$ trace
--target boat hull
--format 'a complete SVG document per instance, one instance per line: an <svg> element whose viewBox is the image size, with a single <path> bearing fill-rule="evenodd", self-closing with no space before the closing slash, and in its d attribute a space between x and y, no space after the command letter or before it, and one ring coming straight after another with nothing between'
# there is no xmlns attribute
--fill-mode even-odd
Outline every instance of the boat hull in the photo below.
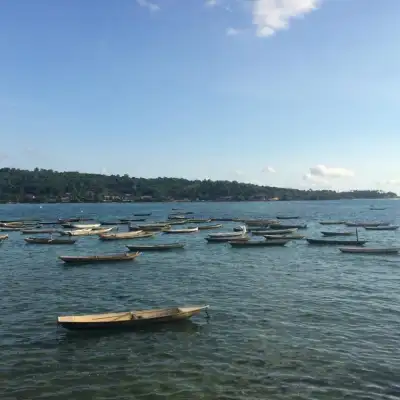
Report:
<svg viewBox="0 0 400 400"><path fill-rule="evenodd" d="M348 247L350 248L339 248L339 250L343 253L365 254L373 255L380 254L398 254L400 250L400 249L396 248L386 249L388 248L354 248Z"/></svg>

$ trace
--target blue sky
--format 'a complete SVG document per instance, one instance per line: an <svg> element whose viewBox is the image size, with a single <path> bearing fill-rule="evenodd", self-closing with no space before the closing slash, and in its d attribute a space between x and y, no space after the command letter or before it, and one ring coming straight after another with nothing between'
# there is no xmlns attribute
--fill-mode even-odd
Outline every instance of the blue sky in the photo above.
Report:
<svg viewBox="0 0 400 400"><path fill-rule="evenodd" d="M400 191L400 23L400 0L282 0L280 9L275 0L117 0L2 0L0 16L0 165L31 169L35 167L124 174L147 177L166 176L236 180L284 187L345 189L376 188Z"/></svg>

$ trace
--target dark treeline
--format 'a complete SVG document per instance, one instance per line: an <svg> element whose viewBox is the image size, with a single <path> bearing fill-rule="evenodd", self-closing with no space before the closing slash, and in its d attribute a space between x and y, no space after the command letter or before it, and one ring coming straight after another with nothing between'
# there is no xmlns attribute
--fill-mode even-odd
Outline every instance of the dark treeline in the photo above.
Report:
<svg viewBox="0 0 400 400"><path fill-rule="evenodd" d="M236 201L276 199L283 200L326 200L364 198L376 199L397 197L396 193L373 190L361 190L346 192L338 192L330 190L303 190L273 187L226 181L196 180L192 181L180 178L160 178L150 179L130 177L126 175L105 175L74 172L56 172L52 170L36 169L32 171L9 168L2 168L0 172L0 202L91 202L114 201L168 201L175 200Z"/></svg>

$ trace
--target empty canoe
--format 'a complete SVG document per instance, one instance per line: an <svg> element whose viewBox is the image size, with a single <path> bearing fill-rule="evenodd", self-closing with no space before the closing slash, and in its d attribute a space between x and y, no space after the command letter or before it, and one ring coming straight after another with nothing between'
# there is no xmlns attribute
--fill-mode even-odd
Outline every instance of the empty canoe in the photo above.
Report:
<svg viewBox="0 0 400 400"><path fill-rule="evenodd" d="M264 238L268 240L284 239L291 240L300 240L305 239L305 235L295 234L291 234L293 235L287 234L289 235L264 235Z"/></svg>
<svg viewBox="0 0 400 400"><path fill-rule="evenodd" d="M272 224L268 227L271 229L307 229L307 225L305 224Z"/></svg>
<svg viewBox="0 0 400 400"><path fill-rule="evenodd" d="M275 218L282 220L298 219L299 219L299 216L278 216Z"/></svg>
<svg viewBox="0 0 400 400"><path fill-rule="evenodd" d="M66 245L71 244L71 245L75 243L77 239L72 239L52 238L35 238L31 237L33 238L26 238L24 239L26 243L31 244L39 244L60 245Z"/></svg>
<svg viewBox="0 0 400 400"><path fill-rule="evenodd" d="M133 260L141 254L137 252L135 253L126 253L110 255L104 255L82 256L60 256L59 258L66 263L75 263L79 264L88 263L109 262L118 261L129 261Z"/></svg>
<svg viewBox="0 0 400 400"><path fill-rule="evenodd" d="M309 244L316 245L342 245L359 246L363 246L367 241L348 240L332 239L306 239Z"/></svg>
<svg viewBox="0 0 400 400"><path fill-rule="evenodd" d="M349 227L371 227L384 226L388 226L389 224L390 223L380 222L375 222L377 223L369 222L346 222L345 225Z"/></svg>
<svg viewBox="0 0 400 400"><path fill-rule="evenodd" d="M130 239L147 238L152 237L156 234L150 232L138 231L133 231L131 232L126 232L111 234L101 234L99 235L99 239L104 241L111 240L121 240Z"/></svg>
<svg viewBox="0 0 400 400"><path fill-rule="evenodd" d="M199 230L199 228L197 227L193 228L177 229L174 230L172 229L163 230L163 233L168 234L180 234L191 233L198 232Z"/></svg>
<svg viewBox="0 0 400 400"><path fill-rule="evenodd" d="M22 229L21 232L21 234L46 234L55 233L59 233L59 230L55 229Z"/></svg>
<svg viewBox="0 0 400 400"><path fill-rule="evenodd" d="M201 223L199 224L203 223L207 223L211 222L211 219L187 219L186 223L192 223L194 224Z"/></svg>
<svg viewBox="0 0 400 400"><path fill-rule="evenodd" d="M188 319L195 315L199 314L202 310L206 310L210 307L207 304L200 306L179 307L151 310L143 310L113 313L69 316L59 316L57 320L58 325L70 330L89 329L132 329L146 325L160 323L166 323Z"/></svg>
<svg viewBox="0 0 400 400"><path fill-rule="evenodd" d="M90 234L92 230L93 229L78 229L74 230L70 230L60 231L61 236L62 235L77 236L85 236Z"/></svg>
<svg viewBox="0 0 400 400"><path fill-rule="evenodd" d="M241 236L234 237L236 236L221 236L211 237L209 236L205 238L206 241L210 243L220 243L238 241L246 241L250 239L248 236L241 235Z"/></svg>
<svg viewBox="0 0 400 400"><path fill-rule="evenodd" d="M151 213L137 213L133 215L135 216L149 216L153 213L149 212Z"/></svg>
<svg viewBox="0 0 400 400"><path fill-rule="evenodd" d="M398 254L400 249L398 248L368 248L348 247L342 247L338 249L343 253L347 253L368 254Z"/></svg>
<svg viewBox="0 0 400 400"><path fill-rule="evenodd" d="M278 239L276 240L254 241L249 240L245 240L239 241L241 240L230 241L229 244L233 247L253 247L251 246L258 247L283 246L286 245L289 241L290 240L284 239Z"/></svg>
<svg viewBox="0 0 400 400"><path fill-rule="evenodd" d="M199 231L200 230L203 230L218 229L222 227L222 224L211 224L209 225L202 225L198 226Z"/></svg>
<svg viewBox="0 0 400 400"><path fill-rule="evenodd" d="M86 224L82 224L72 223L71 226L76 229L92 229L100 227L101 224L100 223Z"/></svg>
<svg viewBox="0 0 400 400"><path fill-rule="evenodd" d="M183 249L185 245L181 243L172 243L168 244L164 244L146 245L132 245L126 246L129 250L134 251L164 251L176 249Z"/></svg>
<svg viewBox="0 0 400 400"><path fill-rule="evenodd" d="M400 227L396 225L394 225L390 226L390 225L386 226L378 226L374 227L368 226L364 226L364 229L368 230L381 231L393 231L398 229Z"/></svg>
<svg viewBox="0 0 400 400"><path fill-rule="evenodd" d="M325 231L321 231L321 233L322 235L331 237L336 236L351 236L355 234L352 232L341 232Z"/></svg>
<svg viewBox="0 0 400 400"><path fill-rule="evenodd" d="M279 230L275 229L262 230L258 231L252 231L252 235L258 236L273 235L278 235L289 234L293 233L297 231L297 228L292 228L290 229L283 229Z"/></svg>
<svg viewBox="0 0 400 400"><path fill-rule="evenodd" d="M345 224L345 221L320 221L319 223L322 225L338 225Z"/></svg>

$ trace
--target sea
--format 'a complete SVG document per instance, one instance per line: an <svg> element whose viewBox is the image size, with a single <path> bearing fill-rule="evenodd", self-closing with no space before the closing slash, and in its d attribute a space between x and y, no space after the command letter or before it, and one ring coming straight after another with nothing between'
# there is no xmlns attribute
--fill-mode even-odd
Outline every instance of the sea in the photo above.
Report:
<svg viewBox="0 0 400 400"><path fill-rule="evenodd" d="M79 400L173 399L192 400L249 400L400 399L400 256L342 254L336 246L310 246L303 240L294 240L284 247L232 248L228 243L208 244L204 239L211 230L192 234L176 235L159 234L155 239L136 239L133 243L154 243L185 242L186 248L180 251L142 253L134 262L68 266L58 259L59 255L108 254L124 252L131 240L103 242L96 237L80 237L74 246L27 245L19 232L8 232L9 238L0 245L0 400L36 399ZM152 213L148 221L165 220L174 207L192 212L194 216L216 217L274 218L278 215L295 215L301 218L286 223L307 223L309 228L298 232L310 237L321 238L321 230L346 229L338 226L320 226L319 220L380 221L400 224L400 202L393 200L345 200L302 202L67 204L9 204L0 206L0 219L39 218L48 221L75 216L90 216L101 220L132 217L136 213ZM125 311L209 303L210 319L201 314L186 323L172 324L125 332L73 333L56 326L57 316L76 314ZM372 246L400 246L400 231L369 231L359 228L357 233ZM222 231L232 231L238 222L223 222ZM385 209L372 211L370 206Z"/></svg>

